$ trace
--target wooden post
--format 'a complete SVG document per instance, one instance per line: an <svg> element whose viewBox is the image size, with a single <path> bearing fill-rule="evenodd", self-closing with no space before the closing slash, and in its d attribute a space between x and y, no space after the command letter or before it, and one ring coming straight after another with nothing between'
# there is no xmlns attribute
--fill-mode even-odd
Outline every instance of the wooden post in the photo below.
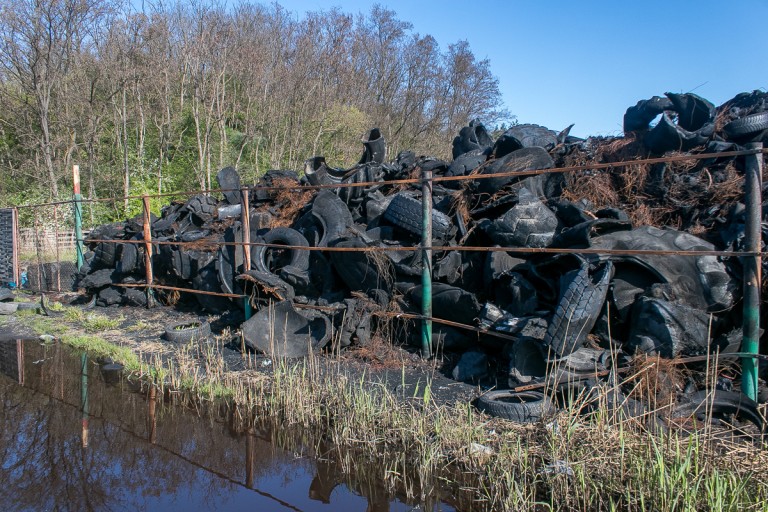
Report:
<svg viewBox="0 0 768 512"><path fill-rule="evenodd" d="M248 186L240 189L241 201L241 219L243 246L242 245L243 255L243 272L248 272L252 268L251 252L249 200L249 191ZM251 310L250 297L244 296L244 310L246 321L251 317Z"/></svg>
<svg viewBox="0 0 768 512"><path fill-rule="evenodd" d="M80 185L79 165L73 165L73 184L74 220L76 244L76 262L77 270L79 271L84 262L84 248L82 232L82 199Z"/></svg>
<svg viewBox="0 0 768 512"><path fill-rule="evenodd" d="M245 484L247 488L253 488L254 483L255 441L252 429L249 428L246 434L246 477Z"/></svg>
<svg viewBox="0 0 768 512"><path fill-rule="evenodd" d="M149 442L152 444L156 444L157 436L156 403L156 395L157 389L155 385L150 385L148 400L148 420Z"/></svg>
<svg viewBox="0 0 768 512"><path fill-rule="evenodd" d="M147 300L147 307L151 309L154 299L151 287L153 283L152 258L152 246L151 223L149 197L145 195L142 197L143 207L143 236L145 243L145 260L146 282L147 286L146 290Z"/></svg>

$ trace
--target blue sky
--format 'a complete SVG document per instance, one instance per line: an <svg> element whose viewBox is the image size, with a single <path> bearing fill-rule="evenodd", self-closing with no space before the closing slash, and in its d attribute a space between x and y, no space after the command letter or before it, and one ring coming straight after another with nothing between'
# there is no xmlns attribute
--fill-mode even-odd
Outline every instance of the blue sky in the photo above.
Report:
<svg viewBox="0 0 768 512"><path fill-rule="evenodd" d="M433 35L442 47L462 39L468 41L477 58L490 58L492 71L498 77L505 105L520 123L537 123L559 130L574 122L572 135L621 135L623 112L639 100L668 92L694 92L719 105L740 92L768 88L766 21L768 17L768 0L647 0L641 1L469 0L333 0L278 0L281 5L300 16L305 12L338 7L349 13L368 12L376 2L398 13L400 19L412 23L415 32Z"/></svg>

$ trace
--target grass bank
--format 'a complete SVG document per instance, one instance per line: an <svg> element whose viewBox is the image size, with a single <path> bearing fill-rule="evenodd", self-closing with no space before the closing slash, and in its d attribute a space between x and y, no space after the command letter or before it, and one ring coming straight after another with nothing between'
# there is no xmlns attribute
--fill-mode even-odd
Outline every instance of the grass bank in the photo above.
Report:
<svg viewBox="0 0 768 512"><path fill-rule="evenodd" d="M381 480L396 491L417 497L428 497L436 485L453 493L462 510L643 510L666 511L697 510L768 510L768 451L755 443L722 435L722 431L707 427L693 430L673 427L663 432L648 432L639 421L623 419L602 406L588 416L579 413L586 407L586 398L577 398L570 410L561 412L544 424L522 425L481 415L468 403L444 405L434 403L430 381L425 381L407 396L399 395L366 375L350 377L336 360L311 358L295 363L274 361L267 371L258 371L248 358L245 371L226 371L220 342L190 343L179 347L172 356L138 352L104 340L98 331L116 327L114 319L70 308L61 308L61 317L51 318L23 312L22 322L37 332L56 335L65 345L122 361L133 375L152 381L193 402L224 400L242 420L243 428L255 418L272 418L281 424L305 429L315 442L332 443L338 460L347 471L352 471L361 458L377 468Z"/></svg>

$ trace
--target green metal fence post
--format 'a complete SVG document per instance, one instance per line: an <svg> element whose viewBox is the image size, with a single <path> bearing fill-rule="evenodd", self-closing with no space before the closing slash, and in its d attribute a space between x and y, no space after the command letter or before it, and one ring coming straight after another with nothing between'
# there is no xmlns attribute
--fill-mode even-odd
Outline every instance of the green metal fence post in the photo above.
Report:
<svg viewBox="0 0 768 512"><path fill-rule="evenodd" d="M82 231L82 199L80 187L79 165L73 165L73 191L74 221L76 248L76 266L78 271L79 271L84 262L84 249Z"/></svg>
<svg viewBox="0 0 768 512"><path fill-rule="evenodd" d="M432 348L432 252L431 248L432 238L432 171L422 169L422 202L423 218L421 244L422 252L422 358L431 358Z"/></svg>
<svg viewBox="0 0 768 512"><path fill-rule="evenodd" d="M746 250L756 255L743 258L744 279L743 283L744 295L742 352L753 354L759 354L760 291L761 287L761 228L762 206L761 191L763 159L762 153L746 156L745 185L745 203L746 207L745 238ZM757 375L758 363L756 358L746 356L742 361L742 392L754 401L757 397ZM748 149L762 150L762 143L747 144Z"/></svg>

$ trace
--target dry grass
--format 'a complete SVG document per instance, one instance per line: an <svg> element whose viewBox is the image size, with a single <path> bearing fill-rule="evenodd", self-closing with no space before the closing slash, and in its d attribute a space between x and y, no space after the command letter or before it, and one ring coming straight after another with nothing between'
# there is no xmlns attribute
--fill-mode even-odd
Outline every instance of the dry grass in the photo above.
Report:
<svg viewBox="0 0 768 512"><path fill-rule="evenodd" d="M614 206L620 204L620 196L614 185L612 177L609 171L577 171L565 174L565 188L562 195L563 199L575 202L585 199L594 205L596 209L608 206Z"/></svg>
<svg viewBox="0 0 768 512"><path fill-rule="evenodd" d="M299 213L303 208L312 198L314 191L296 189L297 181L287 178L282 178L273 180L273 186L282 188L271 192L274 203L276 214L270 209L273 214L269 227L271 228L280 227L289 227L296 219Z"/></svg>
<svg viewBox="0 0 768 512"><path fill-rule="evenodd" d="M651 410L658 410L668 408L675 400L676 393L682 391L684 384L684 375L676 361L655 356L639 355L631 361L630 367L634 376L633 390L630 396L647 404Z"/></svg>
<svg viewBox="0 0 768 512"><path fill-rule="evenodd" d="M624 162L634 160L640 156L644 156L648 153L643 145L641 135L637 132L632 132L623 137L614 139L599 145L595 153L595 160L599 162Z"/></svg>

